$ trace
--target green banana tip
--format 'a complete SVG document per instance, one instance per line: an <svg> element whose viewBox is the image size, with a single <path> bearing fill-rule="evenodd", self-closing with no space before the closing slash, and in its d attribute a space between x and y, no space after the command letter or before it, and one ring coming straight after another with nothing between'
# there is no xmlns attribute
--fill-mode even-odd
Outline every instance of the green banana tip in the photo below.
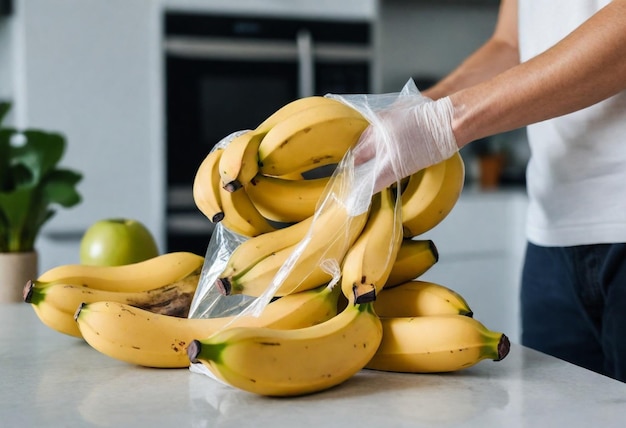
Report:
<svg viewBox="0 0 626 428"><path fill-rule="evenodd" d="M374 304L373 300L365 303L356 303L352 306L355 308L360 312L366 312L374 314L376 314L374 308Z"/></svg>

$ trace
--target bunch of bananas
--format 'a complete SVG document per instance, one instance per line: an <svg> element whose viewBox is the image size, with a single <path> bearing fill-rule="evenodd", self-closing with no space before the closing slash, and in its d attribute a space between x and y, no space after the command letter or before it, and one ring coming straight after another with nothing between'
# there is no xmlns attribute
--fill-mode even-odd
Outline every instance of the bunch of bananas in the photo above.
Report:
<svg viewBox="0 0 626 428"><path fill-rule="evenodd" d="M244 236L253 237L277 230L277 224L289 224L301 222L313 216L328 185L331 177L322 174L323 167L339 163L369 123L358 111L339 101L325 97L313 96L295 100L279 109L253 130L240 132L226 146L213 149L199 165L193 185L193 196L199 210L213 223L221 222L227 228ZM402 208L402 225L405 237L414 237L432 229L447 216L457 201L463 186L464 168L462 158L457 154L449 159L410 176L401 190Z"/></svg>
<svg viewBox="0 0 626 428"><path fill-rule="evenodd" d="M437 262L438 254L434 243L418 236L438 225L451 212L459 197L464 183L464 164L458 153L443 162L424 169L373 196L367 212L353 217L340 201L325 207L320 198L330 193L328 178L306 179L308 172L340 161L369 123L355 110L333 99L310 97L284 106L255 129L241 134L224 147L210 153L196 175L194 191L198 207L209 219L250 238L235 249L215 285L224 295L241 294L258 297L274 284L273 295L283 299L327 284L333 277L321 260L334 260L340 265L342 305L337 314L326 321L309 327L281 330L265 327L243 327L227 328L208 337L195 339L187 349L192 363L201 364L217 378L240 389L263 395L284 396L316 392L341 383L363 368L409 372L436 372L460 370L486 359L500 360L508 354L509 344L505 334L490 330L477 320L463 298L450 288L416 279ZM287 227L277 227L275 222L288 223Z"/></svg>
<svg viewBox="0 0 626 428"><path fill-rule="evenodd" d="M319 203L329 191L330 176L308 177L308 172L339 163L369 123L355 110L337 100L310 96L285 105L253 130L240 133L226 145L210 152L198 169L192 190L196 204L209 220L247 237L232 253L214 285L224 295L260 296L275 284L273 299L258 316L247 315L204 319L186 318L190 301L178 301L180 296L194 293L204 259L187 253L172 253L129 266L111 267L59 266L26 285L25 296L43 322L58 331L80 337L97 350L118 360L149 367L188 367L190 363L204 366L213 376L239 389L262 395L289 396L318 392L342 383L363 368L414 373L443 372L465 369L485 359L502 360L510 349L506 335L489 329L477 320L465 299L450 288L418 279L440 258L435 243L418 236L438 225L453 208L460 195L464 179L464 164L458 154L374 195L367 211L354 216L343 203ZM321 260L334 260L340 270L339 283Z"/></svg>

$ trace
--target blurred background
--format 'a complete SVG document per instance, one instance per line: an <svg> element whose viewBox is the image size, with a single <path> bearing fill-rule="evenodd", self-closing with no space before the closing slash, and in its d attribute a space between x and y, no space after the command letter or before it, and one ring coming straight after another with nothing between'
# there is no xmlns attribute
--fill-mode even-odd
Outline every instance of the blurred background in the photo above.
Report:
<svg viewBox="0 0 626 428"><path fill-rule="evenodd" d="M84 178L79 187L84 199L78 207L61 211L46 227L38 243L41 271L60 264L77 262L79 240L91 223L106 217L126 217L140 220L154 233L161 251L189 250L204 255L212 232L211 223L197 211L190 189L197 166L215 143L233 131L252 128L276 109L297 97L330 94L398 92L411 77L422 90L447 73L491 35L497 15L497 0L75 0L0 0L0 99L13 103L8 123L18 127L40 127L64 133L69 144L63 164L83 172ZM501 328L514 340L517 333L517 287L522 250L525 206L524 171L529 154L523 129L475 142L462 151L468 176L463 195L452 214L430 234L440 250L440 263L427 275L474 298L475 313L483 313L493 328ZM487 181L488 165L496 165Z"/></svg>

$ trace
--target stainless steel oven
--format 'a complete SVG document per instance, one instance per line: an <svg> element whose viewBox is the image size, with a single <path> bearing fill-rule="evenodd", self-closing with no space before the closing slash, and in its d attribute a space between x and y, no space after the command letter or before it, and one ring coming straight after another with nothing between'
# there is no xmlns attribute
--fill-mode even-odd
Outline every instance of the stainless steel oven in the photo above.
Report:
<svg viewBox="0 0 626 428"><path fill-rule="evenodd" d="M197 209L193 201L191 189L197 167L214 145L233 131L253 128L276 109L297 98L328 93L371 93L373 55L371 22L365 21L317 20L231 15L170 12L164 15L164 48L166 95L167 180L168 187L167 232L168 251L185 249L204 255L213 226Z"/></svg>

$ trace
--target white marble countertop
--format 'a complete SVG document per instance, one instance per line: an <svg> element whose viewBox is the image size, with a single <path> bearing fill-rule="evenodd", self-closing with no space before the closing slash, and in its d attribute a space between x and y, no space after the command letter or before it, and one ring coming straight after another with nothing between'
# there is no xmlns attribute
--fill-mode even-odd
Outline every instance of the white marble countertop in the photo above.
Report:
<svg viewBox="0 0 626 428"><path fill-rule="evenodd" d="M364 370L339 387L309 396L285 399L261 397L228 387L187 369L149 369L134 366L105 357L80 340L54 332L41 324L29 306L21 304L0 304L0 427L15 427L198 427L413 427L597 427L602 428L623 427L626 420L626 385L515 344L507 358L500 362L484 361L464 371L445 375L417 375L386 373Z"/></svg>

